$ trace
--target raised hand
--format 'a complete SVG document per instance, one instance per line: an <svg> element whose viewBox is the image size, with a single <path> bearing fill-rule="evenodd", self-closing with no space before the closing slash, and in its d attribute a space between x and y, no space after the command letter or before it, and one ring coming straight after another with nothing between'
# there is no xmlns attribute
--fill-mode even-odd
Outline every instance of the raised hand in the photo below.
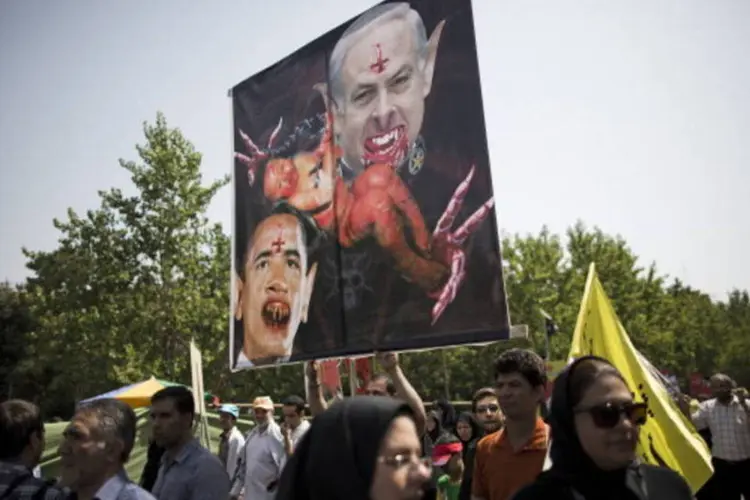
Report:
<svg viewBox="0 0 750 500"><path fill-rule="evenodd" d="M257 168L260 163L270 157L270 150L273 146L277 138L283 124L283 116L273 131L270 136L265 150L261 150L255 143L242 129L238 130L245 147L247 154L235 152L234 157L247 167L248 182L251 187L254 183Z"/></svg>
<svg viewBox="0 0 750 500"><path fill-rule="evenodd" d="M449 304L454 300L459 289L465 278L466 255L462 247L466 240L488 216L494 204L494 197L490 198L476 211L455 231L451 229L462 206L476 168L472 166L468 175L457 187L443 214L439 220L433 233L432 242L432 251L434 258L449 267L450 271L449 278L442 288L432 295L437 299L432 311L432 324L434 325Z"/></svg>
<svg viewBox="0 0 750 500"><path fill-rule="evenodd" d="M387 372L394 370L399 365L398 356L395 352L376 352L376 358L380 366Z"/></svg>
<svg viewBox="0 0 750 500"><path fill-rule="evenodd" d="M306 373L308 380L308 384L313 385L319 385L320 383L319 375L320 369L320 365L318 361L313 360L308 362L305 367Z"/></svg>

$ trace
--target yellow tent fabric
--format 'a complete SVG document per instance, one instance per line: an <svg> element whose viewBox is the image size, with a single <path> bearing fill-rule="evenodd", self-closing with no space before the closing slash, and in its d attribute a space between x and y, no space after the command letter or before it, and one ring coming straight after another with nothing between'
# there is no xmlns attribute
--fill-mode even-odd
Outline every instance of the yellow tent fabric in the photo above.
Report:
<svg viewBox="0 0 750 500"><path fill-rule="evenodd" d="M158 391L167 387L178 386L189 388L191 387L182 384L159 379L152 376L149 379L118 388L108 392L82 400L80 403L84 403L105 398L114 398L125 402L134 409L146 407L150 406L150 399ZM204 398L213 398L212 394L204 391Z"/></svg>
<svg viewBox="0 0 750 500"><path fill-rule="evenodd" d="M597 355L608 360L621 372L638 401L647 401L649 408L649 418L641 430L639 441L639 455L646 463L666 466L681 474L688 482L693 492L698 491L712 475L711 455L706 445L687 418L683 415L666 390L640 362L636 351L618 317L598 278L595 267L592 262L589 272L570 350L569 361L585 355Z"/></svg>
<svg viewBox="0 0 750 500"><path fill-rule="evenodd" d="M157 392L166 387L162 382L153 377L134 386L125 392L116 396L116 398L126 403L133 408L140 408L150 406L151 397Z"/></svg>

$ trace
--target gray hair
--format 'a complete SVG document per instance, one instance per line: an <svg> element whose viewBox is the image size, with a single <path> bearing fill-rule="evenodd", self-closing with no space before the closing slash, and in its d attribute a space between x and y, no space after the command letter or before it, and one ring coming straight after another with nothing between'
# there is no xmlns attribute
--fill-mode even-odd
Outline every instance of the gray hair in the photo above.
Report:
<svg viewBox="0 0 750 500"><path fill-rule="evenodd" d="M125 403L113 398L103 398L86 403L79 408L77 413L94 419L99 431L107 443L118 439L122 441L124 446L121 457L122 463L127 462L133 449L136 433L136 416L133 410Z"/></svg>
<svg viewBox="0 0 750 500"><path fill-rule="evenodd" d="M713 375L712 375L710 379L712 382L721 383L729 383L733 385L734 385L734 382L732 378L727 375L722 373L717 373Z"/></svg>
<svg viewBox="0 0 750 500"><path fill-rule="evenodd" d="M378 5L368 10L355 20L344 32L339 39L329 57L328 76L329 95L334 102L341 103L344 91L341 76L344 59L353 45L369 30L392 20L401 19L407 21L412 27L419 59L422 64L427 56L428 48L428 40L425 26L420 14L405 2L397 2Z"/></svg>

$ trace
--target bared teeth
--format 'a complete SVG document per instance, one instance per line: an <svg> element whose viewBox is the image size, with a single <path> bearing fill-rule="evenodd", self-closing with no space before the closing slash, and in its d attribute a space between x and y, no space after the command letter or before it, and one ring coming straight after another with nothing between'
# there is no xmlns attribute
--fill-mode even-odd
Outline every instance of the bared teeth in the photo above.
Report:
<svg viewBox="0 0 750 500"><path fill-rule="evenodd" d="M290 318L290 309L288 305L283 303L275 302L266 305L263 311L263 315L267 321L274 323L281 324L285 323Z"/></svg>
<svg viewBox="0 0 750 500"><path fill-rule="evenodd" d="M372 142L376 145L380 147L384 146L396 140L399 135L399 129L395 129L390 132L381 136L377 136L372 138Z"/></svg>

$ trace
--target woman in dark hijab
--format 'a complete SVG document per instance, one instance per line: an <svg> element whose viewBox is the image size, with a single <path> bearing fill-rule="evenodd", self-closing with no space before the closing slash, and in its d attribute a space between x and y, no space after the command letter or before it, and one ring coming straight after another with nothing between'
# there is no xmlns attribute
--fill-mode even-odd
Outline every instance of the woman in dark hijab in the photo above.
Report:
<svg viewBox="0 0 750 500"><path fill-rule="evenodd" d="M440 417L442 428L451 432L453 431L456 423L456 411L452 404L447 399L439 399L433 403L434 410L437 411Z"/></svg>
<svg viewBox="0 0 750 500"><path fill-rule="evenodd" d="M643 403L635 403L631 392L619 371L607 361L599 357L587 356L575 361L555 380L549 420L552 441L550 451L551 469L540 474L536 481L518 492L513 500L683 500L692 499L692 494L686 482L677 474L669 469L639 463L636 458L636 449L640 428L647 418L647 406Z"/></svg>
<svg viewBox="0 0 750 500"><path fill-rule="evenodd" d="M439 413L435 411L431 411L427 413L426 428L426 434L430 440L433 445L440 437L443 434L444 430L442 423L441 418Z"/></svg>
<svg viewBox="0 0 750 500"><path fill-rule="evenodd" d="M463 445L463 452L464 472L459 495L459 500L470 500L471 494L471 485L473 477L474 460L477 442L484 436L484 431L482 427L471 413L467 412L463 412L458 417L456 424L456 434Z"/></svg>
<svg viewBox="0 0 750 500"><path fill-rule="evenodd" d="M391 398L368 396L356 396L336 403L314 419L310 428L298 445L283 471L279 484L276 500L407 500L420 498L431 474L431 469L421 457L421 446L412 412L407 405Z"/></svg>
<svg viewBox="0 0 750 500"><path fill-rule="evenodd" d="M446 434L446 430L442 427L442 421L440 413L436 411L431 411L427 413L425 433L422 438L422 455L425 457L432 457L434 446L440 438ZM437 481L442 473L438 468L434 468L433 473L426 491L425 500L430 500L436 497L437 493Z"/></svg>

